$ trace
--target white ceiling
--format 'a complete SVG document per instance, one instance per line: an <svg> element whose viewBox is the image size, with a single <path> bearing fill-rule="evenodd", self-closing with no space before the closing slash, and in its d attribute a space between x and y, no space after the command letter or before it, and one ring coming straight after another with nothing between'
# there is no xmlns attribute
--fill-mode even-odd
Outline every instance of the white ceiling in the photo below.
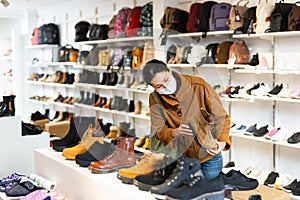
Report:
<svg viewBox="0 0 300 200"><path fill-rule="evenodd" d="M66 0L9 0L7 1L11 4L9 6L5 8L2 4L0 4L0 8L9 9L37 9L41 7L46 7L52 5L54 5L60 3L68 1Z"/></svg>

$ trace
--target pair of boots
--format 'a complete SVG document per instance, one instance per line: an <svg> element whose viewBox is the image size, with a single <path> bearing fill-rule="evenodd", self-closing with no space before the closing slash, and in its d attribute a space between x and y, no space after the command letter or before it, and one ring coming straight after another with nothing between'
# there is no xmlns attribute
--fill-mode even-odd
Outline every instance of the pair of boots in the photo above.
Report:
<svg viewBox="0 0 300 200"><path fill-rule="evenodd" d="M123 96L115 96L113 102L112 106L111 104L111 109L114 110L123 111L127 111L128 113L129 108L128 99L126 98L121 97Z"/></svg>
<svg viewBox="0 0 300 200"><path fill-rule="evenodd" d="M80 73L80 78L79 83L85 83L94 84L98 84L100 77L100 76L99 72L95 72L88 70L83 69L82 73Z"/></svg>
<svg viewBox="0 0 300 200"><path fill-rule="evenodd" d="M3 102L1 103L0 112L0 117L9 116L15 116L15 107L14 100L16 96L14 95L10 96L3 96Z"/></svg>

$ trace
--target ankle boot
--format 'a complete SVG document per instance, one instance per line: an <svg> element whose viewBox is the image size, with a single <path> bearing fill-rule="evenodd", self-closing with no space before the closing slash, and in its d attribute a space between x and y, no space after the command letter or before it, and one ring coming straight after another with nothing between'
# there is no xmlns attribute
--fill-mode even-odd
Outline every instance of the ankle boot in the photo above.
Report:
<svg viewBox="0 0 300 200"><path fill-rule="evenodd" d="M57 122L62 121L64 116L63 112L59 112L58 116L54 119L53 118L52 122Z"/></svg>
<svg viewBox="0 0 300 200"><path fill-rule="evenodd" d="M97 98L98 100L99 95L94 93L92 93L92 95L88 102L86 103L89 105L93 105L96 101Z"/></svg>
<svg viewBox="0 0 300 200"><path fill-rule="evenodd" d="M59 82L59 83L64 84L66 83L68 74L67 72L62 72L62 75L60 76L62 76L60 81Z"/></svg>
<svg viewBox="0 0 300 200"><path fill-rule="evenodd" d="M100 105L99 106L99 107L103 107L107 102L107 98L105 97L103 97L103 99Z"/></svg>
<svg viewBox="0 0 300 200"><path fill-rule="evenodd" d="M113 99L112 98L108 98L106 104L101 107L104 108L110 109L111 107L111 106Z"/></svg>
<svg viewBox="0 0 300 200"><path fill-rule="evenodd" d="M105 158L106 159L95 162L91 162L89 169L92 173L108 173L117 171L120 168L130 167L136 164L136 160L134 152L134 139L136 138L130 137L121 137L117 139L117 145L113 153Z"/></svg>
<svg viewBox="0 0 300 200"><path fill-rule="evenodd" d="M81 103L84 101L84 95L85 91L80 91L80 96L77 102L78 103L80 104Z"/></svg>
<svg viewBox="0 0 300 200"><path fill-rule="evenodd" d="M114 110L118 110L118 108L121 104L122 100L122 97L120 96L115 96L114 99L112 106L111 104L111 109Z"/></svg>
<svg viewBox="0 0 300 200"><path fill-rule="evenodd" d="M255 53L249 63L249 65L254 66L258 65L259 63L259 56L257 52L256 55Z"/></svg>
<svg viewBox="0 0 300 200"><path fill-rule="evenodd" d="M69 116L69 112L63 112L63 117L61 121L63 121L68 120Z"/></svg>
<svg viewBox="0 0 300 200"><path fill-rule="evenodd" d="M135 114L141 114L142 106L142 102L139 100L138 100L135 106L134 113Z"/></svg>
<svg viewBox="0 0 300 200"><path fill-rule="evenodd" d="M128 135L128 131L130 126L130 123L125 122L121 122L120 124L119 122L120 133L121 134L116 136L121 137L119 136L123 137L126 137Z"/></svg>
<svg viewBox="0 0 300 200"><path fill-rule="evenodd" d="M122 85L120 86L124 87L127 87L129 85L130 81L130 76L126 74L124 76L124 81Z"/></svg>
<svg viewBox="0 0 300 200"><path fill-rule="evenodd" d="M49 119L50 110L48 109L46 109L45 112L44 116Z"/></svg>
<svg viewBox="0 0 300 200"><path fill-rule="evenodd" d="M103 99L102 97L98 95L98 99L97 100L92 106L97 107L100 105Z"/></svg>
<svg viewBox="0 0 300 200"><path fill-rule="evenodd" d="M14 95L10 96L3 96L3 100L2 105L0 109L0 117L7 116L15 116L15 107L14 100L16 96Z"/></svg>
<svg viewBox="0 0 300 200"><path fill-rule="evenodd" d="M106 137L106 138L111 139L112 139L116 138L120 131L119 127L115 126L110 126L109 131L109 132Z"/></svg>
<svg viewBox="0 0 300 200"><path fill-rule="evenodd" d="M106 83L108 79L108 74L110 73L106 72L103 72L102 74L102 78L100 82L101 85L105 85L105 83Z"/></svg>
<svg viewBox="0 0 300 200"><path fill-rule="evenodd" d="M133 127L132 129L128 129L127 137L136 137L135 130Z"/></svg>
<svg viewBox="0 0 300 200"><path fill-rule="evenodd" d="M118 81L116 85L117 86L121 86L123 83L124 85L125 77L124 73L119 73L120 78L119 76Z"/></svg>
<svg viewBox="0 0 300 200"><path fill-rule="evenodd" d="M89 126L91 123L94 128L97 119L95 118L97 117L92 117L83 116L79 117L79 122L77 123L75 123L76 128L80 139L82 138L85 131Z"/></svg>
<svg viewBox="0 0 300 200"><path fill-rule="evenodd" d="M134 100L130 100L129 107L128 113L129 112L134 112L135 109Z"/></svg>
<svg viewBox="0 0 300 200"><path fill-rule="evenodd" d="M69 74L69 75L68 79L67 84L73 84L75 81L75 75L76 74L73 73Z"/></svg>
<svg viewBox="0 0 300 200"><path fill-rule="evenodd" d="M123 111L128 112L129 105L128 104L128 99L122 99L120 106L118 106L117 110L119 111Z"/></svg>
<svg viewBox="0 0 300 200"><path fill-rule="evenodd" d="M86 92L86 96L82 103L82 104L86 104L87 105L89 103L90 99L90 92L88 92L90 91Z"/></svg>

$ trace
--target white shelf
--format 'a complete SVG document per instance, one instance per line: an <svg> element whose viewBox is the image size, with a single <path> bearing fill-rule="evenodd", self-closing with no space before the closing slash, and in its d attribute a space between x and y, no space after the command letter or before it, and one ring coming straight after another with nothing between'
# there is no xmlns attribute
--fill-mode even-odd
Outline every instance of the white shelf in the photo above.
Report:
<svg viewBox="0 0 300 200"><path fill-rule="evenodd" d="M58 45L54 44L53 45L51 44L44 44L40 45L31 45L25 46L25 48L30 49L37 49L52 48L58 48Z"/></svg>
<svg viewBox="0 0 300 200"><path fill-rule="evenodd" d="M111 113L111 110L106 108L96 107L93 108L97 111L109 113Z"/></svg>
<svg viewBox="0 0 300 200"><path fill-rule="evenodd" d="M30 99L28 99L28 102L36 104L44 105L48 105L48 102L36 100Z"/></svg>
<svg viewBox="0 0 300 200"><path fill-rule="evenodd" d="M80 104L75 102L74 105L74 106L87 109L94 110L94 107L90 105Z"/></svg>
<svg viewBox="0 0 300 200"><path fill-rule="evenodd" d="M35 65L29 64L28 67L33 68L47 68L47 66L48 68L47 63L39 63Z"/></svg>
<svg viewBox="0 0 300 200"><path fill-rule="evenodd" d="M113 39L99 40L90 41L76 42L76 44L85 45L103 44L106 44L120 42L127 42L142 41L153 40L153 37L130 37L128 38L117 38Z"/></svg>
<svg viewBox="0 0 300 200"><path fill-rule="evenodd" d="M285 70L287 71L281 70L263 70L247 69L237 69L233 72L238 73L245 73L262 74L272 74L289 75L299 75L300 73L300 71L289 71Z"/></svg>
<svg viewBox="0 0 300 200"><path fill-rule="evenodd" d="M170 35L168 35L168 38L175 38L192 37L199 36L201 37L206 33L202 32L195 32L193 33L182 33ZM209 36L229 36L233 34L235 32L232 30L226 30L224 31L217 31L207 32L206 35Z"/></svg>
<svg viewBox="0 0 300 200"><path fill-rule="evenodd" d="M2 78L5 80L13 81L13 76L3 75L2 74Z"/></svg>
<svg viewBox="0 0 300 200"><path fill-rule="evenodd" d="M48 62L47 65L50 66L73 66L77 64L76 62Z"/></svg>
<svg viewBox="0 0 300 200"><path fill-rule="evenodd" d="M242 133L230 133L230 136L241 138L247 139L255 141L263 142L265 143L274 144L282 146L284 146L292 148L300 149L300 143L296 144L290 144L286 141L274 141L269 139L263 138L265 137L260 137L245 135Z"/></svg>
<svg viewBox="0 0 300 200"><path fill-rule="evenodd" d="M232 98L228 97L221 97L220 96L221 100L231 102L249 102L254 103L255 101L255 100L272 101L285 102L296 103L300 103L300 99L295 99L279 97L273 97L263 96L259 96L247 95L249 96L241 97Z"/></svg>
<svg viewBox="0 0 300 200"><path fill-rule="evenodd" d="M8 61L12 61L13 57L11 55L9 56L2 56L1 59L4 60Z"/></svg>
<svg viewBox="0 0 300 200"><path fill-rule="evenodd" d="M240 64L236 64L232 65L226 64L205 64L200 67L198 68L220 68L233 69L244 68L250 65Z"/></svg>
<svg viewBox="0 0 300 200"><path fill-rule="evenodd" d="M28 80L27 82L30 84L37 85L50 86L57 87L70 88L74 89L75 87L75 85L73 84L66 84L56 83L46 82L32 81Z"/></svg>
<svg viewBox="0 0 300 200"><path fill-rule="evenodd" d="M107 66L100 66L84 65L76 64L72 67L76 69L80 69L95 70L107 70ZM116 70L120 68L120 67L116 66L113 66L112 69L116 69ZM124 70L130 70L131 68L129 67L125 67ZM123 70L123 67L121 67L122 68Z"/></svg>
<svg viewBox="0 0 300 200"><path fill-rule="evenodd" d="M128 116L134 118L142 119L146 120L150 120L150 116L148 116L144 114L140 114L128 113Z"/></svg>
<svg viewBox="0 0 300 200"><path fill-rule="evenodd" d="M75 106L73 105L64 103L52 101L48 101L49 104L58 106L62 107L71 108L75 108Z"/></svg>
<svg viewBox="0 0 300 200"><path fill-rule="evenodd" d="M266 33L250 34L251 35L245 34L235 34L234 33L233 38L253 38L270 39L276 38L293 37L299 37L300 35L300 31L288 31L284 32L274 32Z"/></svg>

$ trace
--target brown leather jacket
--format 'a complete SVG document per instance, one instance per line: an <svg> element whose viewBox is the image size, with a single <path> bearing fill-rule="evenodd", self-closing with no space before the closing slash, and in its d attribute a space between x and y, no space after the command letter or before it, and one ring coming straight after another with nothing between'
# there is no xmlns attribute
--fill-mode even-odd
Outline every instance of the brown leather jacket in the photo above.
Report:
<svg viewBox="0 0 300 200"><path fill-rule="evenodd" d="M162 95L156 92L150 93L149 102L150 109L152 130L158 139L174 147L183 149L182 151L186 156L199 159L202 162L208 160L213 157L207 153L206 149L217 149L216 140L226 142L225 150L229 149L231 144L230 143L229 135L230 127L230 120L229 116L223 107L218 95L206 81L200 77L182 74L173 71L172 73L176 79L177 85L177 89L174 95ZM180 136L181 138L172 139L172 130L179 127L181 123L189 125L194 133L194 137L188 136Z"/></svg>

